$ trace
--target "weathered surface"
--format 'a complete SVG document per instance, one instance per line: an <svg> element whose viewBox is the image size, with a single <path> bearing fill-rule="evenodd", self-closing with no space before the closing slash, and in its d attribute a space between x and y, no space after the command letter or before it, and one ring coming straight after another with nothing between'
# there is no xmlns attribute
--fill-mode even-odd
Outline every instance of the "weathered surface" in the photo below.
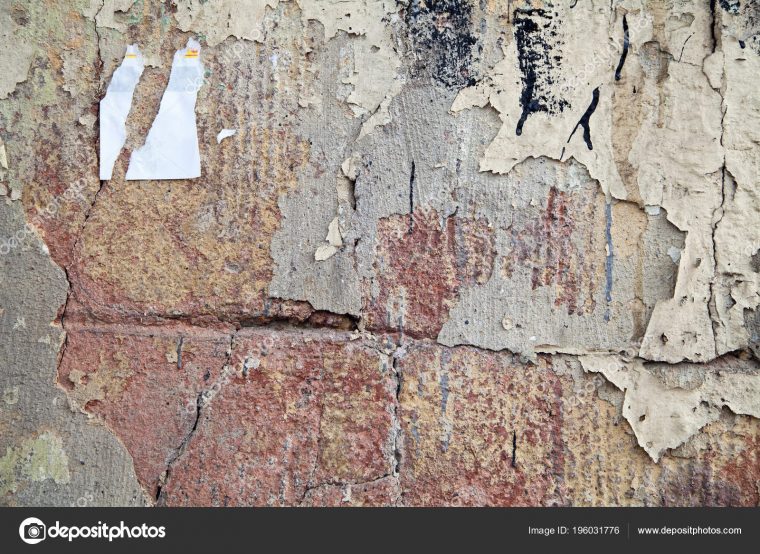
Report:
<svg viewBox="0 0 760 554"><path fill-rule="evenodd" d="M624 0L550 1L226 0L74 0L30 3L0 0L0 47L13 54L0 60L0 368L0 504L332 505L758 505L760 485L759 437L760 247L758 180L760 173L760 8L753 2ZM206 70L195 105L202 177L193 180L125 181L129 157L146 140L167 83L173 53L197 38ZM98 105L129 44L138 44L146 62L126 122L127 138L110 181L98 181ZM215 138L223 128L237 131L221 142Z"/></svg>
<svg viewBox="0 0 760 554"><path fill-rule="evenodd" d="M564 356L540 357L537 365L524 365L514 355L488 352L468 347L446 348L425 342L407 348L398 365L404 378L400 400L400 408L403 443L400 472L405 505L499 505L503 506L570 505L757 505L760 498L757 488L760 467L757 448L758 428L753 420L723 413L708 428L708 432L654 464L639 447L627 424L616 415L616 408L596 396L604 396L617 404L616 394L607 391L604 379L583 374L575 360Z"/></svg>
<svg viewBox="0 0 760 554"><path fill-rule="evenodd" d="M92 415L107 426L121 441L132 456L137 477L147 491L154 496L168 464L196 423L199 399L204 390L219 380L230 344L230 336L221 332L200 330L181 326L160 327L156 328L120 325L102 327L70 323L66 325L67 341L58 374L58 383L67 393L73 408Z"/></svg>
<svg viewBox="0 0 760 554"><path fill-rule="evenodd" d="M311 332L243 330L235 336L231 359L223 380L200 406L200 420L184 451L169 469L168 481L159 500L168 505L289 505L301 503L309 496L309 502L330 502L325 486L359 486L360 491L370 483L393 475L394 469L396 380L390 358L362 341L352 341L347 333L329 334ZM367 500L384 494L384 504L391 501L391 491L380 486Z"/></svg>
<svg viewBox="0 0 760 554"><path fill-rule="evenodd" d="M414 505L541 505L551 498L553 486L552 468L561 463L563 446L560 441L561 407L559 401L561 389L556 375L542 363L542 367L524 366L514 356L489 353L467 347L449 349L436 345L421 344L408 347L398 362L404 379L400 398L403 435L402 482L405 502Z"/></svg>
<svg viewBox="0 0 760 554"><path fill-rule="evenodd" d="M135 477L129 454L115 436L102 426L90 424L84 415L70 411L67 395L56 386L56 366L60 349L64 347L64 333L56 312L66 299L66 281L63 272L50 261L47 251L36 235L30 235L26 244L6 253L0 260L0 316L2 323L0 390L0 501L3 505L56 505L60 506L141 505L149 502ZM5 237L25 230L21 205L0 203L0 229Z"/></svg>
<svg viewBox="0 0 760 554"><path fill-rule="evenodd" d="M412 212L411 216L393 216L381 222L378 229L378 245L374 267L377 275L373 284L378 288L378 294L368 302L366 320L368 328L381 330L394 329L414 337L433 337L437 336L457 298L460 288L485 283L493 271L495 256L493 231L489 228L485 219L475 220L450 216L441 223L438 213Z"/></svg>

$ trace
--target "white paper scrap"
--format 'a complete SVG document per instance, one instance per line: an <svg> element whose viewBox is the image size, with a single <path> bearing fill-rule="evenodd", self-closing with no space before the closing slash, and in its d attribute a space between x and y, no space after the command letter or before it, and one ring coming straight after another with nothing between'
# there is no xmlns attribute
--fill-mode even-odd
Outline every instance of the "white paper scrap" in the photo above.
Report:
<svg viewBox="0 0 760 554"><path fill-rule="evenodd" d="M6 151L4 142L0 137L0 166L4 169L8 169L8 164Z"/></svg>
<svg viewBox="0 0 760 554"><path fill-rule="evenodd" d="M129 113L135 88L144 70L144 61L137 45L129 45L127 49L124 60L114 73L105 95L100 104L100 180L111 180L114 165L124 145L126 138L126 119Z"/></svg>
<svg viewBox="0 0 760 554"><path fill-rule="evenodd" d="M127 180L188 179L200 177L201 171L195 112L197 94L204 81L204 68L200 59L200 43L190 38L186 47L175 53L168 84L161 101L158 113L148 134L144 145L132 153L126 177Z"/></svg>
<svg viewBox="0 0 760 554"><path fill-rule="evenodd" d="M236 129L222 129L218 134L216 138L217 138L217 143L221 143L222 140L226 138L230 137L236 134Z"/></svg>

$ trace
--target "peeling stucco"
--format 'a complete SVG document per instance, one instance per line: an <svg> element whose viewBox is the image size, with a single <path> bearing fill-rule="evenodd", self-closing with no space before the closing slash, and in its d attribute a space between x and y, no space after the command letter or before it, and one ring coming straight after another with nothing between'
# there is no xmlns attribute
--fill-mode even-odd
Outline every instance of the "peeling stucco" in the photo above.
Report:
<svg viewBox="0 0 760 554"><path fill-rule="evenodd" d="M17 84L26 80L31 63L34 56L34 47L22 34L25 8L21 5L12 6L8 3L4 3L0 8L0 19L3 23L0 27L0 47L5 54L0 62L0 99L7 98L15 89Z"/></svg>
<svg viewBox="0 0 760 554"><path fill-rule="evenodd" d="M719 418L723 408L729 408L733 413L760 417L760 405L758 401L760 390L760 379L757 362L733 357L724 358L709 371L695 364L678 364L670 366L656 363L645 363L640 359L629 359L613 356L589 355L579 357L585 371L600 373L625 394L622 412L635 434L640 445L656 462L667 449L674 449L680 446L705 426Z"/></svg>
<svg viewBox="0 0 760 554"><path fill-rule="evenodd" d="M70 504L135 505L759 505L760 383L760 233L758 229L760 14L754 3L637 0L442 2L367 0L70 0L42 6L0 0L0 46L14 55L0 63L0 267L2 271L0 364L0 503L14 505ZM205 67L194 108L201 178L127 181L129 159L143 144L157 116L172 70L168 60L191 40L199 41ZM128 44L139 44L145 62L109 181L98 179L99 107Z"/></svg>
<svg viewBox="0 0 760 554"><path fill-rule="evenodd" d="M184 31L194 31L202 34L209 46L215 46L229 37L233 36L241 39L254 40L259 42L263 41L264 21L267 12L279 4L281 0L256 0L245 2L238 0L213 0L209 1L195 0L179 0L176 4L177 9L175 16L179 28Z"/></svg>

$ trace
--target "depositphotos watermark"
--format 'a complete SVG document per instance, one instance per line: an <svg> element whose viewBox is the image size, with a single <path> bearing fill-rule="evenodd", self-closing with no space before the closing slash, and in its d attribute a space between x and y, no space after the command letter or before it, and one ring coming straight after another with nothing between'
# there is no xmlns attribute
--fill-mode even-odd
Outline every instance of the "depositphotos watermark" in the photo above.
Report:
<svg viewBox="0 0 760 554"><path fill-rule="evenodd" d="M143 538L165 538L166 534L164 525L158 527L145 524L138 526L128 526L122 521L117 525L111 525L98 521L97 525L85 526L65 526L56 521L54 525L48 527L38 518L31 517L22 521L19 527L19 534L22 541L28 544L36 544L48 539L64 539L70 542L77 538L106 539L110 542L116 539Z"/></svg>
<svg viewBox="0 0 760 554"><path fill-rule="evenodd" d="M0 256L4 256L8 254L13 250L23 244L29 236L34 234L33 227L42 227L45 221L56 217L63 205L70 202L77 201L81 203L86 203L87 199L84 193L86 189L86 180L81 178L74 182L60 195L51 199L46 205L44 209L40 211L35 215L20 229L16 233L9 237L0 239Z"/></svg>

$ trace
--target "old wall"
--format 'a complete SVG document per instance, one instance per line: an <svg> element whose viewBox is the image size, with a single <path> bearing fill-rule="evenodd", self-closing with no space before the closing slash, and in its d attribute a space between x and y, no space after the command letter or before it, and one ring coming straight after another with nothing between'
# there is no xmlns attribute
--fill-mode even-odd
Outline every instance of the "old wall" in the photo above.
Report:
<svg viewBox="0 0 760 554"><path fill-rule="evenodd" d="M0 2L0 89L0 503L7 505L760 505L760 264L760 4L747 0L41 0ZM145 143L169 77L172 55L197 37L205 70L196 109L202 176L191 180L126 181L130 153ZM108 181L98 176L99 103L129 44L138 44L147 63L132 100L125 146ZM221 129L237 130L218 143Z"/></svg>

